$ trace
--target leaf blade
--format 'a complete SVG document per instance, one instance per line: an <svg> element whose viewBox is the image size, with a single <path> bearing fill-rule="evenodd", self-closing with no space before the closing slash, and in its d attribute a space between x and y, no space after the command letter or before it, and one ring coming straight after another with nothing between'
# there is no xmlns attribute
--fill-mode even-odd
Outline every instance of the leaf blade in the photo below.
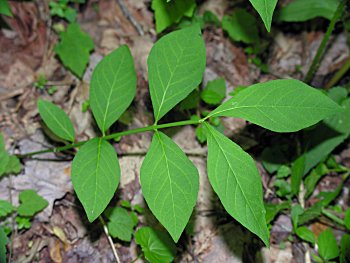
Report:
<svg viewBox="0 0 350 263"><path fill-rule="evenodd" d="M155 230L149 227L142 227L136 232L135 237L136 243L140 245L144 254L146 259L150 262L172 262L173 259L176 253L176 246L166 233L162 232L158 230Z"/></svg>
<svg viewBox="0 0 350 263"><path fill-rule="evenodd" d="M91 38L88 34L81 30L80 26L76 23L72 23L68 25L68 26L66 31L60 34L60 42L55 46L54 50L59 57L62 61L65 66L74 73L77 77L82 78L85 69L89 61L89 56L90 52L94 49L94 44Z"/></svg>
<svg viewBox="0 0 350 263"><path fill-rule="evenodd" d="M328 260L333 259L339 256L339 249L337 243L337 242L333 233L331 229L326 229L326 230L320 233L318 237L317 243L319 247L319 253L323 259Z"/></svg>
<svg viewBox="0 0 350 263"><path fill-rule="evenodd" d="M74 142L75 135L73 125L67 114L60 108L51 102L39 99L37 104L40 115L44 122L52 132L62 139Z"/></svg>
<svg viewBox="0 0 350 263"><path fill-rule="evenodd" d="M90 98L90 105L95 118L101 131L104 132L117 120L130 105L136 93L136 74L133 59L130 50L126 45L123 45L109 54L97 65L91 77Z"/></svg>
<svg viewBox="0 0 350 263"><path fill-rule="evenodd" d="M171 139L161 132L156 132L153 137L151 145L141 167L141 185L144 197L151 211L167 230L175 241L177 242L187 223L191 215L193 209L196 203L199 186L198 170L182 151ZM159 185L160 187L155 189L154 185Z"/></svg>
<svg viewBox="0 0 350 263"><path fill-rule="evenodd" d="M115 207L105 212L109 221L107 224L108 229L110 234L113 238L118 238L121 240L125 241L130 242L132 234L133 234L133 229L135 225L133 220L129 214L126 209L119 207Z"/></svg>
<svg viewBox="0 0 350 263"><path fill-rule="evenodd" d="M209 180L214 190L217 194L226 210L230 215L249 230L261 238L266 245L269 245L268 236L269 236L265 219L265 210L262 195L263 195L262 188L261 179L253 159L237 145L208 124L204 123L207 129L208 153L208 174Z"/></svg>
<svg viewBox="0 0 350 263"><path fill-rule="evenodd" d="M118 186L120 178L120 168L116 153L113 147L106 141L100 138L94 138L83 145L76 155L73 160L71 172L72 181L74 189L79 199L82 204L90 222L94 221L104 210L112 198Z"/></svg>
<svg viewBox="0 0 350 263"><path fill-rule="evenodd" d="M39 195L38 195L36 191L29 189L30 190L25 190L20 193L19 198L19 199L21 203L17 209L18 214L21 216L28 217L33 216L37 213L41 211L48 206L48 201Z"/></svg>
<svg viewBox="0 0 350 263"><path fill-rule="evenodd" d="M312 19L316 17L322 17L331 20L337 8L339 1L335 0L325 0L321 1L315 0L310 0L306 1L302 0L295 0L283 7L278 13L278 19L282 21L291 22L303 22Z"/></svg>
<svg viewBox="0 0 350 263"><path fill-rule="evenodd" d="M231 16L224 16L222 22L222 27L228 34L231 39L235 41L241 41L248 44L256 43L259 39L257 22L256 18L245 10L238 7Z"/></svg>
<svg viewBox="0 0 350 263"><path fill-rule="evenodd" d="M153 47L150 53L147 61L149 70L148 74L150 91L155 118L156 123L161 118L172 108L178 103L189 95L201 82L205 67L205 49L204 42L201 36L199 26L195 25L190 27L173 32L161 38Z"/></svg>
<svg viewBox="0 0 350 263"><path fill-rule="evenodd" d="M194 11L196 7L196 2L193 0L178 0L174 1L156 0L152 0L152 4L151 6L155 13L156 30L158 34L173 24L179 22L183 16L192 17Z"/></svg>
<svg viewBox="0 0 350 263"><path fill-rule="evenodd" d="M278 0L249 0L253 6L254 8L259 14L264 23L266 28L269 33L270 33L273 14L274 11Z"/></svg>
<svg viewBox="0 0 350 263"><path fill-rule="evenodd" d="M277 132L294 132L310 126L342 110L337 104L319 91L297 80L290 79L288 80L275 80L253 85L243 90L210 113L207 117L220 116L225 116L242 118L270 130Z"/></svg>

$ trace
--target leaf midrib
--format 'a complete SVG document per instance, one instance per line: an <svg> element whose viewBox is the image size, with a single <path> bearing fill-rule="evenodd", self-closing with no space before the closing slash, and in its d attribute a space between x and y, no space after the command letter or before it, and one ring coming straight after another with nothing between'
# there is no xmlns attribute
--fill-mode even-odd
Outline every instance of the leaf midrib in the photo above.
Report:
<svg viewBox="0 0 350 263"><path fill-rule="evenodd" d="M174 222L175 227L173 228L177 229L177 222L175 214L174 198L172 186L172 182L170 174L169 166L167 156L165 150L164 144L159 133L157 131L156 134L160 143L164 156L167 170L167 174L169 179L170 189L170 193L172 200L172 208L173 212Z"/></svg>
<svg viewBox="0 0 350 263"><path fill-rule="evenodd" d="M97 148L98 149L97 153L97 157L95 173L95 184L94 199L91 214L94 214L95 206L96 208L97 194L97 175L100 164L101 151L102 139L98 139L98 143Z"/></svg>
<svg viewBox="0 0 350 263"><path fill-rule="evenodd" d="M164 104L165 97L167 93L170 86L170 84L178 67L180 61L183 55L184 49L181 49L181 53L178 58L177 56L176 59L176 64L173 71L171 72L170 77L166 85L162 98L161 102L160 102L156 118L155 119L157 122L159 119L160 113L162 108ZM165 59L167 65L168 65L169 69L170 71L170 68L169 63L167 59ZM159 68L157 65L157 71L159 77ZM173 50L172 52L174 52ZM162 81L161 82L162 84Z"/></svg>
<svg viewBox="0 0 350 263"><path fill-rule="evenodd" d="M47 109L47 113L53 118L58 125L59 126L61 127L66 134L67 135L68 135L69 140L74 141L74 138L72 138L70 133L68 131L62 124L63 123L59 122L55 115L53 115L49 109Z"/></svg>
<svg viewBox="0 0 350 263"><path fill-rule="evenodd" d="M251 108L258 108L256 109L265 108L277 108L275 109L284 108L293 108L291 109L295 110L296 106L290 105L282 106L284 105L279 106L273 105L256 105L252 106L242 106L230 108L221 111L213 112L214 113L209 115L210 117L215 115L223 113L229 111L238 109ZM304 110L316 109L316 107L308 106L300 106L299 104L298 109L306 109ZM317 107L317 110L321 109L324 110L330 110L333 108L329 107Z"/></svg>
<svg viewBox="0 0 350 263"><path fill-rule="evenodd" d="M126 55L122 54L121 64L120 62L118 70L114 77L113 82L110 89L107 101L107 103L103 119L103 126L102 124L103 134L105 131L105 126L107 115L108 110L110 105L111 98L115 84L117 80L119 74L122 67L123 61L124 63L125 56ZM106 81L107 83L109 82L107 81Z"/></svg>
<svg viewBox="0 0 350 263"><path fill-rule="evenodd" d="M229 166L232 173L233 174L238 186L239 186L240 190L241 191L243 196L247 203L250 210L254 216L256 222L260 222L259 221L256 216L250 204L249 199L247 199L236 175L235 174L234 170L232 168L231 164L227 158L225 152L220 145L217 140L214 134L212 133L211 128L207 123L204 124L207 126L207 130L209 130L216 143L220 149L224 156Z"/></svg>

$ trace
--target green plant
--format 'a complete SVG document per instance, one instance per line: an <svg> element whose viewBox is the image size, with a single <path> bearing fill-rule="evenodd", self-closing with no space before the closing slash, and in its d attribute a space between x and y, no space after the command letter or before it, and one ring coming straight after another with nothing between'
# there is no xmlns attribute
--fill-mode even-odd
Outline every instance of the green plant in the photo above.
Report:
<svg viewBox="0 0 350 263"><path fill-rule="evenodd" d="M57 1L51 1L49 2L50 12L51 16L57 16L66 20L71 23L75 22L76 20L77 15L77 11L73 8L68 5L76 3L81 4L85 3L85 0L77 0L79 1L71 0L59 0Z"/></svg>
<svg viewBox="0 0 350 263"><path fill-rule="evenodd" d="M90 52L94 49L94 44L91 38L88 34L81 30L80 25L73 23L68 25L66 31L60 33L60 42L56 44L54 50L61 60L66 67L75 74L78 78L82 78L84 72L89 61L89 56Z"/></svg>
<svg viewBox="0 0 350 263"><path fill-rule="evenodd" d="M0 200L0 219L4 222L4 226L0 226L0 262L6 262L5 257L3 260L2 256L6 256L6 251L7 235L13 231L11 228L13 225L12 223L10 228L9 226L9 217L14 214L17 225L17 230L28 229L31 227L31 219L38 213L44 209L48 206L48 202L44 198L37 194L34 190L29 189L22 191L19 195L19 199L20 203L18 207L13 206L11 203L5 200ZM5 252L2 252L3 248Z"/></svg>
<svg viewBox="0 0 350 263"><path fill-rule="evenodd" d="M80 147L72 163L72 179L74 188L90 222L98 218L105 209L112 198L119 183L120 171L117 155L108 140L131 134L149 131L154 131L152 143L141 168L141 185L145 199L150 209L171 235L173 240L177 242L189 219L197 199L199 179L197 169L177 145L159 129L188 125L202 125L208 139L208 174L210 182L228 213L244 226L257 235L268 245L268 232L265 219L265 210L262 199L262 188L259 174L253 159L237 145L211 126L209 121L220 116L239 117L276 132L294 132L315 124L321 120L341 111L340 107L324 94L297 80L277 80L253 85L243 90L211 112L205 117L172 123L158 124L160 119L197 87L201 82L205 66L205 50L198 26L193 26L169 34L160 39L151 50L148 61L150 92L154 111L155 123L150 126L108 135L108 129L117 120L130 104L135 94L136 78L132 58L127 47L123 46L111 53L102 60L93 73L91 82L90 105L103 137L77 142L61 147L21 155L23 157L50 151L61 151L76 147ZM58 136L68 141L74 142L74 134L69 120L59 108L47 102L39 101L38 106L44 122Z"/></svg>
<svg viewBox="0 0 350 263"><path fill-rule="evenodd" d="M9 17L13 17L13 15L9 4L7 0L1 0L0 3L0 15L5 15Z"/></svg>

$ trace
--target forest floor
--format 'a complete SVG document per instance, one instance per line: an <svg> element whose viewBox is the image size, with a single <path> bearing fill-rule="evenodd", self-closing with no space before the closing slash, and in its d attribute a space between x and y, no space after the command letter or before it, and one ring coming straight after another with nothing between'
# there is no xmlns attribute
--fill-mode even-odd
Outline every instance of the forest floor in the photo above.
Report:
<svg viewBox="0 0 350 263"><path fill-rule="evenodd" d="M154 27L153 14L148 0L124 0L128 12L123 11L117 1L107 0L92 0L79 12L78 21L82 28L93 38L95 49L91 55L88 69L81 81L66 70L53 51L58 38L50 26L54 22L47 8L41 1L11 2L15 17L4 19L11 28L0 31L0 131L5 136L6 147L12 153L25 153L58 145L46 135L42 128L36 102L38 98L45 98L62 107L73 121L77 140L85 140L98 134L90 112L82 112L82 105L89 97L89 84L92 70L104 56L122 44L128 44L134 58L138 81L136 97L131 107L132 116L127 124L117 124L116 130L131 129L152 124L151 103L148 87L147 70L147 56L157 37ZM12 262L114 262L114 256L99 222L89 223L74 193L70 179L71 155L59 153L50 153L36 157L23 159L23 170L19 175L2 178L0 185L0 199L11 200L14 204L18 204L18 193L25 189L34 189L49 202L49 206L35 217L29 230L14 231L11 238ZM263 248L256 238L232 219L225 211L215 196L206 176L206 147L197 141L194 127L190 126L170 131L176 143L183 149L198 168L200 175L200 191L195 213L194 236L180 239L179 252L174 262L259 262L305 262L305 249L304 244L285 240L292 230L290 215L282 213L274 222L271 232L271 249ZM221 28L209 26L204 29L203 35L206 43L207 63L203 84L218 77L223 77L226 81L228 95L236 86L245 86L278 78L303 78L322 39L328 21L320 21L325 25L316 29L306 26L299 31L284 26L274 27L269 37L269 47L263 58L269 69L269 73L264 73L251 62L242 45L232 42ZM145 133L124 137L114 145L120 158L122 177L114 202L125 200L145 207L142 195L139 179L140 166L151 141L151 133ZM258 157L274 134L247 123L243 119L224 119L225 134L239 143L255 157L262 177L266 201L275 199L273 187L270 183L270 176L265 170ZM345 33L335 32L312 84L315 88L323 86L342 65L350 54ZM199 13L210 10L220 18L232 8L228 0L210 0L199 6ZM134 241L130 243L117 241L116 246L122 262L130 262L138 257L139 251ZM345 143L336 150L336 160L350 168L350 152L349 143ZM338 183L337 176L330 174L322 179L318 191L335 189ZM34 86L42 74L48 81L47 86L58 86L57 91L52 96ZM156 225L156 221L146 207L145 214L141 216L139 224ZM347 184L337 202L349 202L349 184ZM320 223L315 223L312 227L316 233L326 228ZM168 115L167 121L181 120L182 116ZM140 30L131 23L130 16L134 19Z"/></svg>

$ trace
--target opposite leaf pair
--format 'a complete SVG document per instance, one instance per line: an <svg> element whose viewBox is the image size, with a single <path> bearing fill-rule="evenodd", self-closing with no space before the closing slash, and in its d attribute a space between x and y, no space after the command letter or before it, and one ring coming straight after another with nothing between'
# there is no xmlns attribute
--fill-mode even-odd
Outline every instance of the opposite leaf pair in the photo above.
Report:
<svg viewBox="0 0 350 263"><path fill-rule="evenodd" d="M243 118L270 130L280 132L294 132L314 124L339 111L340 107L322 93L297 80L275 80L246 88L214 110L202 120L181 123L204 125L208 141L208 172L209 180L228 213L251 231L256 234L268 245L268 233L265 218L265 211L262 200L262 187L258 172L253 159L237 145L209 125L205 120L214 117L225 116ZM149 85L156 125L129 131L126 134L155 130L152 143L141 168L141 185L146 202L156 217L166 228L176 242L177 242L191 215L196 202L199 186L198 170L177 145L168 137L156 129L167 127L173 127L177 124L157 125L158 121L177 104L191 93L201 82L205 67L205 46L197 25L167 34L153 46L148 59ZM102 138L95 138L85 143L74 158L72 166L72 179L74 188L86 212L90 222L94 221L104 210L114 195L120 179L120 169L115 149L106 141L112 136L104 136L106 132L128 107L133 99L136 87L136 75L130 51L125 45L103 58L92 74L90 99L92 111L103 136ZM39 103L39 111L48 127L66 140L74 140L74 133L65 131L69 125L65 124L64 117L57 113L48 120L45 116L45 110L53 111L50 106L42 110Z"/></svg>

